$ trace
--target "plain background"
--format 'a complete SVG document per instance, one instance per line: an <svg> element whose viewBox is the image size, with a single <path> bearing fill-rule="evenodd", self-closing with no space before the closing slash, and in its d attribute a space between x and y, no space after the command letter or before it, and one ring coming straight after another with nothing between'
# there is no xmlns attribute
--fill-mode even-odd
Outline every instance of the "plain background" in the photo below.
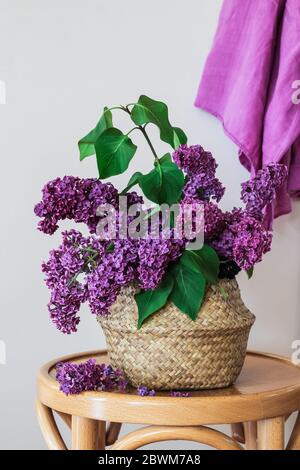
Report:
<svg viewBox="0 0 300 470"><path fill-rule="evenodd" d="M0 79L6 81L7 103L0 106L1 202L1 298L0 339L6 343L7 363L0 366L0 448L5 449L45 449L37 423L34 408L36 372L45 361L68 353L105 347L104 337L95 319L86 308L82 309L82 320L77 334L65 337L53 327L48 317L46 306L49 294L43 283L40 269L41 259L47 259L49 248L59 245L59 232L50 238L35 230L37 221L33 213L33 206L40 198L40 191L45 182L55 177L70 174L85 177L97 175L94 157L79 163L77 141L95 125L103 106L132 102L142 93L168 102L171 122L187 131L190 143L200 143L207 149L211 150L219 163L218 174L228 188L222 207L229 208L239 204L240 183L249 176L238 162L237 149L224 134L221 125L209 115L192 107L204 62L210 48L222 0L188 0L153 0L149 2L137 0L0 0ZM255 270L254 278L249 282L243 273L239 278L244 300L257 317L250 339L250 347L290 355L293 341L300 338L299 307L300 298L299 289L300 260L299 228L300 206L295 202L293 213L276 221L273 250ZM130 167L132 171L150 168L153 159L144 145ZM198 448L193 443L162 443L161 448ZM127 174L113 179L115 183L121 189L129 179ZM157 130L152 135L157 142ZM61 229L70 226L63 222ZM124 131L128 124L122 121Z"/></svg>

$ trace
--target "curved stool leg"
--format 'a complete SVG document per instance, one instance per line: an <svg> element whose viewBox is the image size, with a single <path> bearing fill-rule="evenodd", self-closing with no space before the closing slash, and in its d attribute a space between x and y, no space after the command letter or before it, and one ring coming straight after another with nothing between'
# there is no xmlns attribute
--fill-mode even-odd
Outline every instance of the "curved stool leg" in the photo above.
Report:
<svg viewBox="0 0 300 470"><path fill-rule="evenodd" d="M258 437L257 442L258 450L284 450L284 431L285 417L276 417L259 421L258 422Z"/></svg>
<svg viewBox="0 0 300 470"><path fill-rule="evenodd" d="M99 421L88 418L77 416L72 416L72 450L99 450L99 447L104 449L105 435L105 424L103 421L102 423L101 429ZM102 436L101 443L100 441L101 435Z"/></svg>
<svg viewBox="0 0 300 470"><path fill-rule="evenodd" d="M300 450L300 412L298 412L297 420L296 420L292 433L288 442L287 449L288 450Z"/></svg>
<svg viewBox="0 0 300 470"><path fill-rule="evenodd" d="M42 433L47 445L50 450L68 450L61 436L55 421L52 410L40 402L38 400L36 403L37 414L38 420Z"/></svg>
<svg viewBox="0 0 300 470"><path fill-rule="evenodd" d="M113 450L134 450L146 445L156 442L171 440L187 440L205 444L221 450L243 450L242 446L241 446L231 438L220 432L203 426L195 427L148 426L131 433L115 443L110 449Z"/></svg>

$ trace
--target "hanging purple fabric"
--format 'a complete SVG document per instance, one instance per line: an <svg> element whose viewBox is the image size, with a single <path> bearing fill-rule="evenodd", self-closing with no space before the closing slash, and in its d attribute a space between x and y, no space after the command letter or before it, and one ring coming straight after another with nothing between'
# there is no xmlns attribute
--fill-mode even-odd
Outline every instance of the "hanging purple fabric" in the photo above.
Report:
<svg viewBox="0 0 300 470"><path fill-rule="evenodd" d="M287 163L289 169L289 178L285 188L280 189L273 207L268 209L268 218L270 222L275 217L291 211L290 196L300 196L300 0L224 0L212 49L207 59L195 104L219 118L223 123L225 132L238 146L240 150L239 156L242 164L254 174L265 165L271 162Z"/></svg>

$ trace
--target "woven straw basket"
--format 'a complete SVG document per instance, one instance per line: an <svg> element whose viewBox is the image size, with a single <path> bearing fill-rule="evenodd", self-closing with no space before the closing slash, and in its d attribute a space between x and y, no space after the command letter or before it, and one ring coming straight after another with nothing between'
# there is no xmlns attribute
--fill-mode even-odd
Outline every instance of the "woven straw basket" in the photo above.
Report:
<svg viewBox="0 0 300 470"><path fill-rule="evenodd" d="M122 369L132 385L136 387L141 385L158 390L219 388L228 386L236 380L244 363L249 332L255 317L245 306L241 298L237 280L223 280L219 282L229 296L225 300L217 286L208 287L205 299L195 322L182 312L173 304L169 302L158 312L145 321L140 330L137 330L137 309L134 298L135 287L124 288L116 302L111 308L111 315L98 318L106 336L109 358L111 365Z"/></svg>

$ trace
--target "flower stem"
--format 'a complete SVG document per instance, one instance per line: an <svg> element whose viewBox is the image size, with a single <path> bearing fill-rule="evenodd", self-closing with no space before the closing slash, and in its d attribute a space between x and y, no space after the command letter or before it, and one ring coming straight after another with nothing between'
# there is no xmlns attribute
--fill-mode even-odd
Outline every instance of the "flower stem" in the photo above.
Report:
<svg viewBox="0 0 300 470"><path fill-rule="evenodd" d="M142 126L138 126L140 130L143 134L154 156L156 162L159 162L159 159L157 154L154 148L146 131L144 127Z"/></svg>
<svg viewBox="0 0 300 470"><path fill-rule="evenodd" d="M156 152L148 135L145 129L145 126L139 125L138 126L132 129L132 130L136 129L136 128L140 130L144 136L153 154L156 162L159 163L159 158ZM128 105L121 108L131 116L131 111L128 106L133 105L135 104L133 103L131 103Z"/></svg>

